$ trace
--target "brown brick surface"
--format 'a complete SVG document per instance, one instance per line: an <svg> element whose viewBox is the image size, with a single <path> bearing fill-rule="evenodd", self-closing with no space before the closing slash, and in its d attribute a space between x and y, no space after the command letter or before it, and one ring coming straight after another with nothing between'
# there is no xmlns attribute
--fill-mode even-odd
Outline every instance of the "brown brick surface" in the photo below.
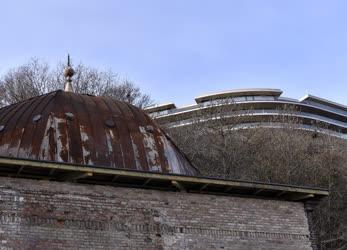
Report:
<svg viewBox="0 0 347 250"><path fill-rule="evenodd" d="M248 249L290 249L311 249L307 221L302 203L260 199L220 196L126 188L42 181L0 177L0 249Z"/></svg>

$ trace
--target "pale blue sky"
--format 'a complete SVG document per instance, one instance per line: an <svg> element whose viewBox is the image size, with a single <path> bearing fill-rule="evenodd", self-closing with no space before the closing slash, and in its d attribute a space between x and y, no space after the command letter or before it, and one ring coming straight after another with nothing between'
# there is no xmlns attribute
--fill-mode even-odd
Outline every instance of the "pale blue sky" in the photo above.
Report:
<svg viewBox="0 0 347 250"><path fill-rule="evenodd" d="M325 0L153 0L68 0L2 0L0 11L0 73L26 62L32 57L38 57L52 64L64 58L69 51L74 62L80 62L103 69L112 69L134 81L159 103L171 101L180 105L193 103L194 97L204 93L237 88L258 87L281 88L285 96L297 98L309 93L347 105L347 1Z"/></svg>

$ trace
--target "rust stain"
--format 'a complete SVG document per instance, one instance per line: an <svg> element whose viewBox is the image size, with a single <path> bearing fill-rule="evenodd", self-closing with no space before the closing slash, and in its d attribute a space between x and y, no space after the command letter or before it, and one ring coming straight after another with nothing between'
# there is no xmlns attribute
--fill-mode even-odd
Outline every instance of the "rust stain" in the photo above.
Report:
<svg viewBox="0 0 347 250"><path fill-rule="evenodd" d="M199 173L174 144L148 116L140 109L127 103L113 100L109 98L78 94L59 90L48 94L33 98L23 102L0 108L0 126L4 129L0 130L0 156L38 160L61 162L99 167L121 168L163 173L171 173L187 175L195 175Z"/></svg>

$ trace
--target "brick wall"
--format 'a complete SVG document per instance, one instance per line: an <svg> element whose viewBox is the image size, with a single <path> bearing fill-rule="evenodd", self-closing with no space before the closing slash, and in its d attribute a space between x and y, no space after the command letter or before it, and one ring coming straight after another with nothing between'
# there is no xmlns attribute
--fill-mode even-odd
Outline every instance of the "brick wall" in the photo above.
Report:
<svg viewBox="0 0 347 250"><path fill-rule="evenodd" d="M309 232L303 204L301 203L270 200L171 192L102 186L64 183L0 177L0 249L150 249L294 249L311 249L309 239Z"/></svg>

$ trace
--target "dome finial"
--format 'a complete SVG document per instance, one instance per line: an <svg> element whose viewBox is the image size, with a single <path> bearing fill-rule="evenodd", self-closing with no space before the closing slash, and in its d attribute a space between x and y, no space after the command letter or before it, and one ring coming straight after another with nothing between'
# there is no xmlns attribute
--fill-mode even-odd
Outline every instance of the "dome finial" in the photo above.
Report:
<svg viewBox="0 0 347 250"><path fill-rule="evenodd" d="M67 66L70 67L71 66L70 61L70 55L68 54L67 62Z"/></svg>
<svg viewBox="0 0 347 250"><path fill-rule="evenodd" d="M66 79L65 87L64 90L68 92L73 92L72 83L72 76L73 76L75 72L72 67L71 64L70 60L70 56L68 53L67 61L67 65L64 70L64 75Z"/></svg>

